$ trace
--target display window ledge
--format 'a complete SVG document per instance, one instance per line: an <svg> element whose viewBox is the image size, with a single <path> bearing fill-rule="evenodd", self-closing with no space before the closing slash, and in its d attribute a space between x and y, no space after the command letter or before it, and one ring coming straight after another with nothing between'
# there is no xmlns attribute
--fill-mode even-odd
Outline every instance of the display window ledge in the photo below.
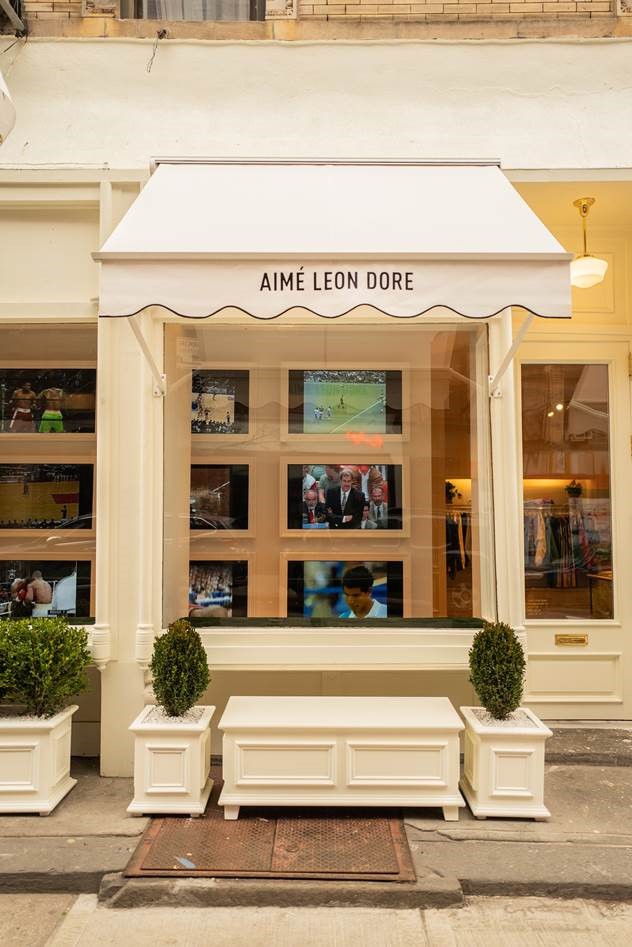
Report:
<svg viewBox="0 0 632 947"><path fill-rule="evenodd" d="M332 621L300 619L195 619L194 623L199 631L211 668L226 670L405 670L441 669L468 670L468 654L474 634L483 624L482 619L394 619L386 625L383 621L354 621L352 628L348 620Z"/></svg>
<svg viewBox="0 0 632 947"><path fill-rule="evenodd" d="M195 628L249 628L253 629L268 628L304 628L308 629L339 628L346 630L357 627L386 630L390 628L425 629L476 629L484 627L484 620L480 618L390 618L386 625L382 619L355 619L295 618L275 618L271 617L259 618L197 618L193 617L188 619Z"/></svg>

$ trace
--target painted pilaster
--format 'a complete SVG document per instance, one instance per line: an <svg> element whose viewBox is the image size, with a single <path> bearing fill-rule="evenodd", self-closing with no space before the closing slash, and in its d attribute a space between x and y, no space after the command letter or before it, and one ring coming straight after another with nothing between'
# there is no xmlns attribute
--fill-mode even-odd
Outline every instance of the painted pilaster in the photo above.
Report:
<svg viewBox="0 0 632 947"><path fill-rule="evenodd" d="M105 474L109 467L108 457L112 448L113 421L109 408L108 394L112 386L111 374L113 367L110 355L111 345L111 334L107 325L102 319L98 325L97 368L97 427L96 530L95 601L95 624L91 633L91 647L95 665L102 672L112 658L115 646L112 640L110 567L114 525L112 514L111 478ZM99 187L99 237L101 245L109 234L112 226L112 187L109 181L101 181Z"/></svg>
<svg viewBox="0 0 632 947"><path fill-rule="evenodd" d="M135 638L135 658L142 669L146 670L151 660L154 636L161 630L162 600L162 535L163 407L163 397L159 394L148 359L143 357L141 369L141 407L139 421L139 474L136 486L139 530L139 559L142 564L143 574L139 588L138 617ZM164 363L163 341L164 326L149 310L135 317L155 364L161 367Z"/></svg>
<svg viewBox="0 0 632 947"><path fill-rule="evenodd" d="M101 319L99 329L99 405L106 421L100 434L97 470L98 524L98 575L103 582L97 602L97 634L110 627L111 659L102 674L102 723L101 770L103 775L128 776L132 774L133 742L127 728L144 706L144 670L150 659L154 635L160 627L161 603L162 521L161 505L162 479L162 398L154 398L152 375L135 337L125 319ZM141 324L156 361L162 365L162 327L147 314Z"/></svg>
<svg viewBox="0 0 632 947"><path fill-rule="evenodd" d="M506 622L520 632L526 646L526 638L523 634L523 606L522 551L523 537L517 440L516 407L513 361L507 369L490 399L491 444L492 452L495 550L496 554L497 608L498 619ZM507 309L489 323L490 376L494 376L512 342L512 323L511 310Z"/></svg>

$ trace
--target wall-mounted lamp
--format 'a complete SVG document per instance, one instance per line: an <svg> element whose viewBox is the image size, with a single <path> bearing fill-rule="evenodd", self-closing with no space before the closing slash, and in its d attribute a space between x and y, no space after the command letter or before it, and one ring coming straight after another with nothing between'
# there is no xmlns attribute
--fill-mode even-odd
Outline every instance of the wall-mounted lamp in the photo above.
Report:
<svg viewBox="0 0 632 947"><path fill-rule="evenodd" d="M608 266L608 262L593 256L587 250L587 237L586 220L590 208L595 202L595 198L589 197L584 197L573 202L573 206L578 208L582 222L583 238L583 253L578 255L571 263L571 285L580 288L589 288L598 284L604 279Z"/></svg>

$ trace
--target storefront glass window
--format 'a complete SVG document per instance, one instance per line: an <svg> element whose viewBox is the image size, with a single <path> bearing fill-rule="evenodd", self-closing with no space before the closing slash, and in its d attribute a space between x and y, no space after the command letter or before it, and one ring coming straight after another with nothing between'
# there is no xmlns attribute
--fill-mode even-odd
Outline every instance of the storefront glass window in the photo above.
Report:
<svg viewBox="0 0 632 947"><path fill-rule="evenodd" d="M165 621L187 613L194 617L344 621L348 619L463 618L481 615L480 569L490 567L481 529L489 540L487 483L486 424L477 379L486 377L486 329L478 325L440 327L417 324L306 321L301 327L251 323L231 327L215 320L197 327L174 325L166 328L168 398L165 407Z"/></svg>
<svg viewBox="0 0 632 947"><path fill-rule="evenodd" d="M0 599L0 618L57 615L86 618L94 613L96 406L96 330L95 326L25 325L3 327L3 345L0 357Z"/></svg>
<svg viewBox="0 0 632 947"><path fill-rule="evenodd" d="M522 366L525 586L526 617L533 619L611 619L613 615L613 585L610 486L608 368L604 364L528 364Z"/></svg>

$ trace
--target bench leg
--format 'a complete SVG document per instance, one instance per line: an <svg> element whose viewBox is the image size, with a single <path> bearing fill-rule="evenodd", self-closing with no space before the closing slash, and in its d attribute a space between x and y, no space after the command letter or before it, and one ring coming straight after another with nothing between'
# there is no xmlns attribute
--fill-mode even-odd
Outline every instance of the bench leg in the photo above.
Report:
<svg viewBox="0 0 632 947"><path fill-rule="evenodd" d="M240 807L239 805L225 805L224 808L224 820L237 820L239 815Z"/></svg>
<svg viewBox="0 0 632 947"><path fill-rule="evenodd" d="M443 806L442 809L445 822L446 821L458 821L459 817L459 806Z"/></svg>

